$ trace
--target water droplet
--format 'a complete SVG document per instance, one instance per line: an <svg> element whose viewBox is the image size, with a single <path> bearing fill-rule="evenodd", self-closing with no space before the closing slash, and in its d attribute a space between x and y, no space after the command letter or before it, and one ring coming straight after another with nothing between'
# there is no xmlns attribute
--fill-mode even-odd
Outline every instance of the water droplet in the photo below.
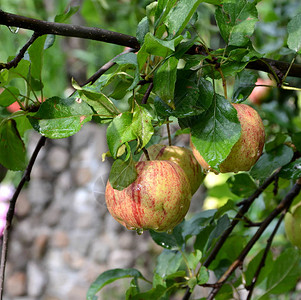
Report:
<svg viewBox="0 0 301 300"><path fill-rule="evenodd" d="M20 28L18 27L16 27L8 26L8 28L10 31L11 32L15 34L17 34Z"/></svg>
<svg viewBox="0 0 301 300"><path fill-rule="evenodd" d="M173 230L172 229L168 229L170 230L167 230L167 234L172 234Z"/></svg>
<svg viewBox="0 0 301 300"><path fill-rule="evenodd" d="M136 228L136 231L138 235L142 235L144 230L142 229L144 228Z"/></svg>

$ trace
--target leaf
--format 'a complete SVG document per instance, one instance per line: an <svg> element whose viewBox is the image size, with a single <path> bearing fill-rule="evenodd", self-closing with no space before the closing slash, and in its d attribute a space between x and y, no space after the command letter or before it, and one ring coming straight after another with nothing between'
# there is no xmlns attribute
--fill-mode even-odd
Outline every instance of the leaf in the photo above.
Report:
<svg viewBox="0 0 301 300"><path fill-rule="evenodd" d="M216 95L209 109L202 115L198 124L194 125L191 129L192 134L191 139L193 144L211 168L218 170L219 165L226 159L235 143L237 142L241 134L241 126L237 116L237 112L233 106L223 97L219 95Z"/></svg>
<svg viewBox="0 0 301 300"><path fill-rule="evenodd" d="M242 174L237 174L230 177L227 181L228 186L232 193L241 197L244 198L251 196L257 189L257 186L251 177L246 173L240 173Z"/></svg>
<svg viewBox="0 0 301 300"><path fill-rule="evenodd" d="M148 110L144 107L142 106L136 105L134 110L132 122L132 130L136 137L138 142L137 144L137 148L136 152L140 152L146 145L150 140L152 136L154 133L154 129L152 125L152 117Z"/></svg>
<svg viewBox="0 0 301 300"><path fill-rule="evenodd" d="M209 273L206 267L202 266L201 267L198 274L197 279L197 284L200 285L207 283L209 279Z"/></svg>
<svg viewBox="0 0 301 300"><path fill-rule="evenodd" d="M75 98L66 98L52 97L43 102L40 107L37 113L33 113L28 116L29 120L32 124L33 128L43 135L50 138L54 139L61 138L65 138L74 134L82 128L83 124L91 120L94 113L90 106L85 102Z"/></svg>
<svg viewBox="0 0 301 300"><path fill-rule="evenodd" d="M136 135L133 131L132 128L133 114L129 112L125 112L114 118L112 122L110 124L107 129L107 141L110 152L113 158L116 159L117 157L117 152L120 146L124 144L126 142L136 139Z"/></svg>
<svg viewBox="0 0 301 300"><path fill-rule="evenodd" d="M297 133L292 134L292 142L300 153L301 151L301 132L297 132Z"/></svg>
<svg viewBox="0 0 301 300"><path fill-rule="evenodd" d="M0 124L0 164L7 168L15 171L24 170L26 166L26 151L24 143L20 136L20 135L17 129L16 121L12 119L8 120L3 120Z"/></svg>
<svg viewBox="0 0 301 300"><path fill-rule="evenodd" d="M258 20L258 16L256 7L257 1L250 2L247 0L224 0L222 5L217 8L216 13L216 20L223 38L228 45L239 46L244 46L248 43L250 38L254 31L255 25Z"/></svg>
<svg viewBox="0 0 301 300"><path fill-rule="evenodd" d="M289 163L289 164L284 166L281 170L279 174L280 177L287 179L296 180L301 177L301 157L293 162Z"/></svg>
<svg viewBox="0 0 301 300"><path fill-rule="evenodd" d="M73 15L78 11L80 7L78 6L70 6L67 11L62 14L60 14L56 15L54 21L58 23L64 23Z"/></svg>
<svg viewBox="0 0 301 300"><path fill-rule="evenodd" d="M294 17L293 17L291 21L287 24L288 38L287 43L289 48L299 53L300 55L301 51L301 13L299 13Z"/></svg>
<svg viewBox="0 0 301 300"><path fill-rule="evenodd" d="M151 236L155 243L156 243L162 247L169 250L174 249L180 249L184 243L184 240L182 236L182 224L184 223L181 223L174 228L172 233L161 232L157 232L152 230L149 230Z"/></svg>
<svg viewBox="0 0 301 300"><path fill-rule="evenodd" d="M256 73L248 70L243 70L243 71L237 74L235 79L234 90L232 97L233 102L238 103L236 102L241 102L247 99L255 87L258 76Z"/></svg>
<svg viewBox="0 0 301 300"><path fill-rule="evenodd" d="M45 39L46 41L46 35L45 35L36 39L36 41L29 47L28 51L31 63L31 69L30 67L32 77L39 80L41 79L41 75L43 63L43 58Z"/></svg>
<svg viewBox="0 0 301 300"><path fill-rule="evenodd" d="M173 102L174 96L175 84L177 75L177 71L178 59L172 56L168 59L159 67L157 71L154 75L153 84L154 82L153 92L161 98L164 102L165 103L172 108L174 108L174 100Z"/></svg>
<svg viewBox="0 0 301 300"><path fill-rule="evenodd" d="M18 89L19 88L13 87L12 86L3 90L0 95L0 105L5 107L8 106L16 101L16 97L18 97L20 93Z"/></svg>
<svg viewBox="0 0 301 300"><path fill-rule="evenodd" d="M204 0L179 0L176 6L174 6L172 10L168 13L164 22L167 25L169 33L169 37L174 37L180 35L186 26L199 5Z"/></svg>
<svg viewBox="0 0 301 300"><path fill-rule="evenodd" d="M116 159L113 164L110 172L109 179L110 183L113 188L118 190L122 190L127 187L136 180L137 176L137 173L134 161L131 159L126 160L128 161L124 161L120 159Z"/></svg>
<svg viewBox="0 0 301 300"><path fill-rule="evenodd" d="M87 300L93 300L95 295L99 291L105 286L113 282L118 279L132 277L141 279L145 280L145 279L141 273L138 270L131 268L127 269L114 269L106 271L100 275L98 277L91 285L87 293Z"/></svg>
<svg viewBox="0 0 301 300"><path fill-rule="evenodd" d="M269 176L274 171L278 168L283 166L290 162L293 156L293 150L289 147L285 145L282 145L278 147L269 152L265 152L259 159L256 164L255 164L251 170L250 175L255 179L263 180Z"/></svg>
<svg viewBox="0 0 301 300"><path fill-rule="evenodd" d="M157 285L157 286L146 292L143 292L136 295L131 298L131 300L152 300L156 299L165 300L166 298L164 297L167 292L167 288L161 285Z"/></svg>
<svg viewBox="0 0 301 300"><path fill-rule="evenodd" d="M202 257L202 252L198 249L193 252L192 252L187 255L186 254L186 258L189 268L194 271L200 261Z"/></svg>
<svg viewBox="0 0 301 300"><path fill-rule="evenodd" d="M300 258L300 251L293 248L289 248L282 252L280 256L276 260L273 265L273 267L268 276L267 279L265 294L258 299L264 299L265 295L272 294L278 294L287 292L291 290L295 285L300 275L300 268L299 264Z"/></svg>
<svg viewBox="0 0 301 300"><path fill-rule="evenodd" d="M149 32L149 21L147 17L144 17L138 24L137 28L136 35L138 41L141 45L143 44L145 35Z"/></svg>

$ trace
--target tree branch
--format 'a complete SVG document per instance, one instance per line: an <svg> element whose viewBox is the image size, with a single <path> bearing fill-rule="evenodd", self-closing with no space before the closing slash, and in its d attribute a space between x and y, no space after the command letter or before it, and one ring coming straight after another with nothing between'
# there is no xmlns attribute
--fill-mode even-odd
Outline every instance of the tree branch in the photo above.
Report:
<svg viewBox="0 0 301 300"><path fill-rule="evenodd" d="M30 175L34 164L38 154L41 149L44 145L47 137L42 136L38 142L36 147L32 155L27 167L19 184L10 202L8 211L6 217L6 224L4 229L3 238L1 258L0 269L0 299L2 300L3 296L3 290L5 274L5 270L7 257L8 245L9 236L15 209L16 202L19 195L23 187L26 182L30 181Z"/></svg>
<svg viewBox="0 0 301 300"><path fill-rule="evenodd" d="M233 272L242 264L245 258L254 245L261 236L265 230L276 217L284 210L288 208L296 196L300 193L301 187L301 182L297 181L290 191L286 196L270 214L262 223L262 224L243 250L235 261L231 265L225 273L221 277L217 282L221 284L212 290L210 294L206 300L213 300L220 289Z"/></svg>
<svg viewBox="0 0 301 300"><path fill-rule="evenodd" d="M51 22L30 18L9 13L0 10L0 25L3 25L22 28L32 30L42 35L47 34L51 34L63 36L75 37L99 41L129 47L138 50L140 47L138 40L132 36L103 29L94 27L89 27ZM272 73L271 69L276 70L277 76L286 73L290 66L290 63L264 58L248 63L247 68L256 70L260 70L268 73ZM195 45L187 51L187 54L197 55L198 54L207 55L206 49L200 45ZM301 78L301 64L293 64L287 75L294 77Z"/></svg>

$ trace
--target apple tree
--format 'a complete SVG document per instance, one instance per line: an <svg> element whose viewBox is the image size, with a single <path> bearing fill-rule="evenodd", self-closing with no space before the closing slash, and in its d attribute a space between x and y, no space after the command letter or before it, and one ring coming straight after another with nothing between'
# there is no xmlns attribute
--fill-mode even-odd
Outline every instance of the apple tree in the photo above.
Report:
<svg viewBox="0 0 301 300"><path fill-rule="evenodd" d="M21 189L28 180L36 158L46 139L61 139L76 134L88 121L107 126L107 142L109 151L102 156L114 158L106 194L110 212L118 222L139 234L148 229L153 241L163 248L151 278L146 278L137 268L106 270L96 278L87 292L87 300L95 300L99 291L105 286L118 279L131 278L131 284L125 292L125 299L169 299L175 295L179 298L190 300L197 286L205 289L209 299L233 299L245 295L246 299L275 299L289 293L294 300L301 277L301 217L300 213L301 165L300 79L301 27L301 7L298 1L238 0L159 0L155 1L116 1L105 3L118 11L126 8L135 33L125 34L120 25L120 33L97 27L69 24L71 15L82 13L78 7L71 7L63 13L59 10L52 22L11 13L0 9L0 25L14 31L33 31L32 35L24 45L0 63L0 164L7 169L25 172L10 203L3 239L0 289L2 298L8 239L16 202ZM72 90L69 95L60 94L44 74L56 60L46 60L49 52L54 51L59 59L65 55L55 47L58 36L71 37L122 46L123 50L93 73L87 80L69 79ZM227 173L227 181L208 190L208 194L218 199L218 206L185 218L192 195L210 172L215 174ZM30 158L27 162L26 133L30 128L35 130L42 136ZM192 150L173 149L174 136L188 135ZM159 136L162 129L166 127L168 146L160 145ZM99 43L96 54L101 56L104 43ZM17 111L7 109L14 103L19 107ZM178 129L174 135L170 129L175 123ZM92 1L84 1L86 9L92 5Z"/></svg>

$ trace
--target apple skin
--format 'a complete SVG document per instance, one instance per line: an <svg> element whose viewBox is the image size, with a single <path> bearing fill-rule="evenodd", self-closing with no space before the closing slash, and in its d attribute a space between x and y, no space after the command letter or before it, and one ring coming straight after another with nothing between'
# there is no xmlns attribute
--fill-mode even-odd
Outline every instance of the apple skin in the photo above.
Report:
<svg viewBox="0 0 301 300"><path fill-rule="evenodd" d="M286 213L284 221L285 221L285 229L286 235L289 241L294 245L300 249L301 249L301 203L298 203L298 204L293 207L292 207L291 211L289 211Z"/></svg>
<svg viewBox="0 0 301 300"><path fill-rule="evenodd" d="M191 189L191 193L192 195L196 192L203 181L204 181L205 175L202 168L195 158L191 150L183 147L175 146L169 146L161 144L156 144L147 148L147 150L150 160L164 160L171 161L179 165L184 171L190 183ZM147 159L143 153L139 161L144 161Z"/></svg>
<svg viewBox="0 0 301 300"><path fill-rule="evenodd" d="M272 80L268 79L266 79L258 78L256 84L256 85L260 85L254 88L252 92L249 96L250 102L256 105L261 105L268 97L271 92L272 88L271 87L263 86L259 86L262 85L270 85L270 86L274 85L274 82Z"/></svg>
<svg viewBox="0 0 301 300"><path fill-rule="evenodd" d="M108 181L105 194L107 207L112 216L121 224L128 229L140 231L146 229L152 229L158 231L170 231L183 220L190 206L191 194L189 182L183 170L175 163L168 161L162 161L157 160L153 161L141 161L136 164L138 176L136 180L126 188L121 191L113 189L109 181Z"/></svg>
<svg viewBox="0 0 301 300"><path fill-rule="evenodd" d="M220 165L220 173L245 171L249 171L252 166L254 165L261 155L263 150L265 139L265 135L264 126L262 120L256 110L249 106L245 104L232 104L237 111L238 118L241 124L241 136L231 150L230 154L228 156ZM191 140L191 145L194 156L203 168L205 170L211 171L211 168L194 146Z"/></svg>

